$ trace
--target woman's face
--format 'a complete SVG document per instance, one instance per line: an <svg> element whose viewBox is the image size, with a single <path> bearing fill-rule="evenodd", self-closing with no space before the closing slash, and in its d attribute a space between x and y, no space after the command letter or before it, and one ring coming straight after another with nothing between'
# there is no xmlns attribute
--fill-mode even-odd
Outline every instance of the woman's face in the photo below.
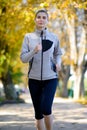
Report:
<svg viewBox="0 0 87 130"><path fill-rule="evenodd" d="M36 28L40 30L41 30L45 28L46 28L47 23L48 21L48 17L46 13L44 12L39 12L36 17L35 20Z"/></svg>

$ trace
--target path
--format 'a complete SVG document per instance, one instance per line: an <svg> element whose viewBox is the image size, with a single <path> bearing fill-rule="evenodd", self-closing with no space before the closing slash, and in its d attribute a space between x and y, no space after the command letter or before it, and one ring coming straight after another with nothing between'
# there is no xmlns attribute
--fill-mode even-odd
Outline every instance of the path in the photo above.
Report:
<svg viewBox="0 0 87 130"><path fill-rule="evenodd" d="M53 106L53 112L54 126L54 130L87 130L87 106L76 103L71 100L68 100L59 98L55 98ZM0 130L37 130L35 129L35 125L34 114L33 109L31 101L27 95L26 98L26 103L24 104L6 104L0 107Z"/></svg>

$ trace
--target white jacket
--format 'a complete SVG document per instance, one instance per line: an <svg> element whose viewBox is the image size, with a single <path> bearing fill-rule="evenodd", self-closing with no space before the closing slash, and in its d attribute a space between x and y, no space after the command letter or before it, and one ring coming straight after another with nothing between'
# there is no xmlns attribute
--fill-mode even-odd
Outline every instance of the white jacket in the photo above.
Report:
<svg viewBox="0 0 87 130"><path fill-rule="evenodd" d="M38 30L34 30L36 31L32 33L27 33L24 38L23 42L22 47L20 58L21 58L22 62L26 63L29 62L29 74L28 72L29 78L39 80L46 80L50 79L57 78L58 75L57 74L55 65L57 62L60 66L61 62L61 55L62 55L60 47L59 41L56 35L55 34L50 32L46 29L42 31L44 32L42 34L42 32ZM34 49L35 47L38 43L42 44L42 50L37 53L34 52Z"/></svg>

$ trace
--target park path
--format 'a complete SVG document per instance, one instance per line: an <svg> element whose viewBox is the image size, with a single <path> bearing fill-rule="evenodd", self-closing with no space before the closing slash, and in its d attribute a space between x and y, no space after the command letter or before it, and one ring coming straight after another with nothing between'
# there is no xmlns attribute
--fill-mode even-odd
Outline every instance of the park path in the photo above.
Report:
<svg viewBox="0 0 87 130"><path fill-rule="evenodd" d="M53 112L54 126L53 130L87 130L87 105L82 105L73 101L74 100L70 99L55 98L54 101L53 108ZM36 130L35 125L34 114L32 105L31 100L28 94L24 96L26 103L14 104L7 104L0 106L0 130Z"/></svg>

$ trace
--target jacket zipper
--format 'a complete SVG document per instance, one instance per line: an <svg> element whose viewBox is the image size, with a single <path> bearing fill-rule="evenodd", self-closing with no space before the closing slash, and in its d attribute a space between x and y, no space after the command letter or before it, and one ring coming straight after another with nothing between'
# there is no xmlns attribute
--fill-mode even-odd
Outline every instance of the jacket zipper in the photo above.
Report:
<svg viewBox="0 0 87 130"><path fill-rule="evenodd" d="M43 51L42 49L41 56L41 79L42 81L43 69Z"/></svg>
<svg viewBox="0 0 87 130"><path fill-rule="evenodd" d="M43 48L42 48L42 51L41 51L41 81L43 77L42 76L43 75ZM43 44L43 31L41 32L41 44ZM43 47L43 46L42 46Z"/></svg>

